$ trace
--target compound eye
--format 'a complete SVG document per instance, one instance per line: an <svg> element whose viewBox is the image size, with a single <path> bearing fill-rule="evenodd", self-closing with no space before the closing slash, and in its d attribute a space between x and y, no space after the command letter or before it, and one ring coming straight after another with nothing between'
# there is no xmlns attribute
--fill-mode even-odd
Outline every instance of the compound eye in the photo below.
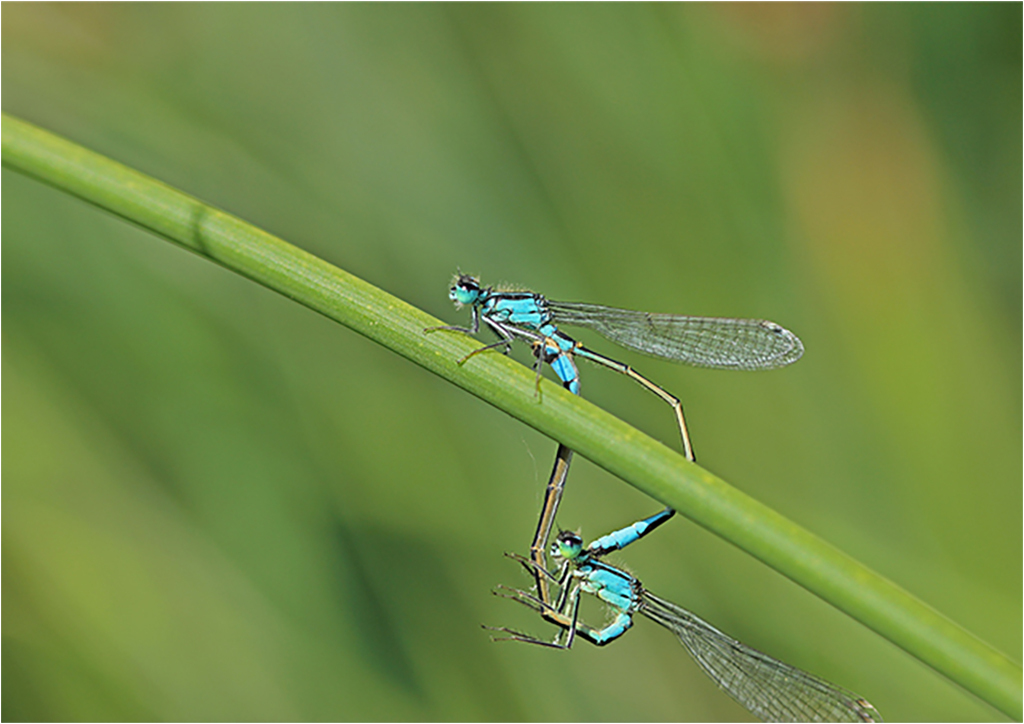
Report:
<svg viewBox="0 0 1024 724"><path fill-rule="evenodd" d="M559 534L558 539L559 542L570 545L582 545L582 538L577 533L570 531L564 531Z"/></svg>

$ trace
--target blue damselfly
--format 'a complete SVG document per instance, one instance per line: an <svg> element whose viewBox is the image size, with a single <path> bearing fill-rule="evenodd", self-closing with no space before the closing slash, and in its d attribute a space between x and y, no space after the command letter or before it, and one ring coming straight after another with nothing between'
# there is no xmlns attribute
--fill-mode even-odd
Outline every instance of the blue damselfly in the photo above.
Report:
<svg viewBox="0 0 1024 724"><path fill-rule="evenodd" d="M878 713L869 702L855 694L814 675L783 662L735 640L691 612L646 590L638 579L622 569L603 562L600 558L641 538L668 519L664 511L583 546L582 538L574 532L560 532L551 551L562 564L556 573L538 569L536 561L511 554L533 574L545 577L560 588L558 600L552 604L524 591L503 588L510 593L495 591L541 613L544 618L562 628L554 641L544 641L511 629L486 627L509 635L497 640L513 640L569 650L577 636L601 647L621 637L632 625L636 612L666 627L675 634L702 670L722 689L754 715L766 721L842 721L863 722L882 721ZM579 621L580 592L592 594L609 606L614 615L613 622L599 629Z"/></svg>

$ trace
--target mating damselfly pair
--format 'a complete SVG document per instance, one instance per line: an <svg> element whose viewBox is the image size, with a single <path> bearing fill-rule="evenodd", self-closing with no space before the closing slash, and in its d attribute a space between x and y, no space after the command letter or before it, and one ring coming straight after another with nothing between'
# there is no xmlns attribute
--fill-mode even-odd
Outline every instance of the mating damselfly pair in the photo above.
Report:
<svg viewBox="0 0 1024 724"><path fill-rule="evenodd" d="M775 721L881 721L876 710L861 697L738 642L685 609L651 594L630 573L601 561L602 556L631 544L668 520L676 512L669 508L584 546L578 534L561 532L551 551L561 563L557 573L548 570L546 552L548 540L567 477L573 451L560 444L528 559L515 556L535 578L537 595L509 588L503 594L533 609L561 629L552 643L506 628L493 629L509 635L504 638L568 650L577 636L601 646L615 640L632 626L632 615L639 612L673 631L701 668L727 693L759 718ZM744 370L771 369L796 362L804 350L795 334L770 321L646 313L591 304L555 302L535 293L483 287L475 277L458 274L448 294L457 307L471 306L471 327L446 326L428 329L477 334L482 323L500 339L467 355L460 363L483 351L500 348L507 353L516 338L530 343L536 362L538 391L542 365L548 364L565 387L576 395L580 392L579 373L574 361L577 356L627 375L668 403L675 413L685 458L696 461L680 400L627 365L591 350L559 329L560 324L590 328L617 344L646 354L701 367ZM610 607L615 616L611 624L597 629L579 620L580 593L592 593Z"/></svg>

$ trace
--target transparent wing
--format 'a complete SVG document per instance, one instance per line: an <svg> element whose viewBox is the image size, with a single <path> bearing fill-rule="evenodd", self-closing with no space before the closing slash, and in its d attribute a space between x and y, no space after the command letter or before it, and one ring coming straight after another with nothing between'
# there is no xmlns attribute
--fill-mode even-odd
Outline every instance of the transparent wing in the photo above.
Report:
<svg viewBox="0 0 1024 724"><path fill-rule="evenodd" d="M725 692L763 721L791 722L878 722L883 721L872 705L857 695L736 641L690 612L644 590L640 612L674 632L697 663Z"/></svg>
<svg viewBox="0 0 1024 724"><path fill-rule="evenodd" d="M641 312L583 303L548 302L548 308L556 322L593 329L615 343L640 352L701 367L748 370L776 368L793 363L803 355L803 345L796 335L773 322L762 320L699 317Z"/></svg>

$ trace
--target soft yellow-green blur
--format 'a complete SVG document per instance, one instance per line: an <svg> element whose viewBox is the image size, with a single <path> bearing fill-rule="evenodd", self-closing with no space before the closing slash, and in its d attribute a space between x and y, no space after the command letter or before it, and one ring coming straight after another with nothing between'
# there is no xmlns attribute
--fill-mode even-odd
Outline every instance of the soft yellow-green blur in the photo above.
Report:
<svg viewBox="0 0 1024 724"><path fill-rule="evenodd" d="M771 318L800 334L807 352L796 366L765 373L703 372L636 356L583 333L596 349L629 362L683 398L700 463L873 567L1020 661L1022 636L1021 351L1021 5L720 5L3 4L3 109L220 206L455 324L469 321L446 298L456 268L565 299L665 312ZM3 170L3 720L732 720L747 716L700 673L671 634L645 619L612 647L577 646L569 653L489 640L481 622L554 635L532 612L489 593L496 584L529 585L525 572L501 553L527 549L556 444L385 350L271 292L38 183ZM767 568L680 517L617 558L657 593L692 609L741 640L859 692L891 720L991 720L1002 715ZM658 504L577 457L558 522L591 538L656 510ZM583 395L675 445L671 410L627 379L584 366ZM583 613L598 624L606 613L592 604Z"/></svg>

